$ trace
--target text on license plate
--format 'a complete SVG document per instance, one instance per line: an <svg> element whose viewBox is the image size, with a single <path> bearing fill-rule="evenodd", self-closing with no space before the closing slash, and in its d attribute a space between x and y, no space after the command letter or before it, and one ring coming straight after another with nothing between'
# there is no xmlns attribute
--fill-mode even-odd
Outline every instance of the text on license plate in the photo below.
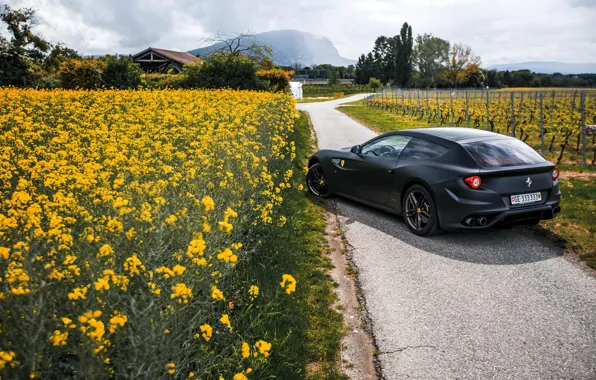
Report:
<svg viewBox="0 0 596 380"><path fill-rule="evenodd" d="M511 198L511 204L513 205L531 203L538 202L542 200L541 193L539 192L535 192L537 193L532 193L517 195L512 195Z"/></svg>

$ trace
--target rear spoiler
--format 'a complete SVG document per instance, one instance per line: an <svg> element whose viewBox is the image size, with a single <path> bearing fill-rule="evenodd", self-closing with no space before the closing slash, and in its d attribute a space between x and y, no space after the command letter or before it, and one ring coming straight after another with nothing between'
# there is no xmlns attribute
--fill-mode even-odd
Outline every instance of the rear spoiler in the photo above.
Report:
<svg viewBox="0 0 596 380"><path fill-rule="evenodd" d="M503 167L491 168L481 168L479 172L481 176L482 175L498 175L513 174L513 173L522 175L525 174L539 173L552 171L556 166L552 163L548 161L540 164L523 165Z"/></svg>

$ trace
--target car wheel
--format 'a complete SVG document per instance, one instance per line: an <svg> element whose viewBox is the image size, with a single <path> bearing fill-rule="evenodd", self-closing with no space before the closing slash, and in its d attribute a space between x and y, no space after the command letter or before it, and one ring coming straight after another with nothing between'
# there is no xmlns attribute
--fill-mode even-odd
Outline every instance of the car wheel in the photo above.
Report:
<svg viewBox="0 0 596 380"><path fill-rule="evenodd" d="M317 163L311 166L310 166L306 176L307 187L310 193L318 197L325 198L331 197L331 192L328 186L327 179L323 171L322 165L319 163Z"/></svg>
<svg viewBox="0 0 596 380"><path fill-rule="evenodd" d="M438 234L442 232L440 227L436 205L431 195L427 189L420 185L414 185L406 191L403 203L403 214L407 227L415 234L421 236L429 236Z"/></svg>

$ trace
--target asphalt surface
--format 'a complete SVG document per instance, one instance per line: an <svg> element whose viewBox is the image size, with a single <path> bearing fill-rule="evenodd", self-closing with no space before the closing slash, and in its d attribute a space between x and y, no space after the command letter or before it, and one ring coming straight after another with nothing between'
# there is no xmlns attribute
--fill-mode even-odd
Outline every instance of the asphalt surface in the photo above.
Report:
<svg viewBox="0 0 596 380"><path fill-rule="evenodd" d="M564 257L563 251L523 226L509 230L492 230L469 233L447 233L429 238L418 237L409 232L401 218L342 199L333 198L342 228L351 248L378 349L383 378L391 379L596 379L596 276ZM310 113L318 139L319 148L340 148L360 144L376 134L335 109L338 104L355 100L360 96L340 100L322 103L299 104L299 108Z"/></svg>

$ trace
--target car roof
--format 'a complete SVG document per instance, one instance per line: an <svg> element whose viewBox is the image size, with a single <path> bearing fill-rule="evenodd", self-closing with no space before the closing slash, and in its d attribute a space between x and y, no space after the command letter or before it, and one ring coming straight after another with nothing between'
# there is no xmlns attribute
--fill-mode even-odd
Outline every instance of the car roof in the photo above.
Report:
<svg viewBox="0 0 596 380"><path fill-rule="evenodd" d="M404 134L421 137L425 135L432 136L451 141L458 142L462 142L463 140L467 140L503 138L510 138L510 137L500 134L488 131L473 128L455 127L432 127L428 128L423 128L402 130L400 134Z"/></svg>

